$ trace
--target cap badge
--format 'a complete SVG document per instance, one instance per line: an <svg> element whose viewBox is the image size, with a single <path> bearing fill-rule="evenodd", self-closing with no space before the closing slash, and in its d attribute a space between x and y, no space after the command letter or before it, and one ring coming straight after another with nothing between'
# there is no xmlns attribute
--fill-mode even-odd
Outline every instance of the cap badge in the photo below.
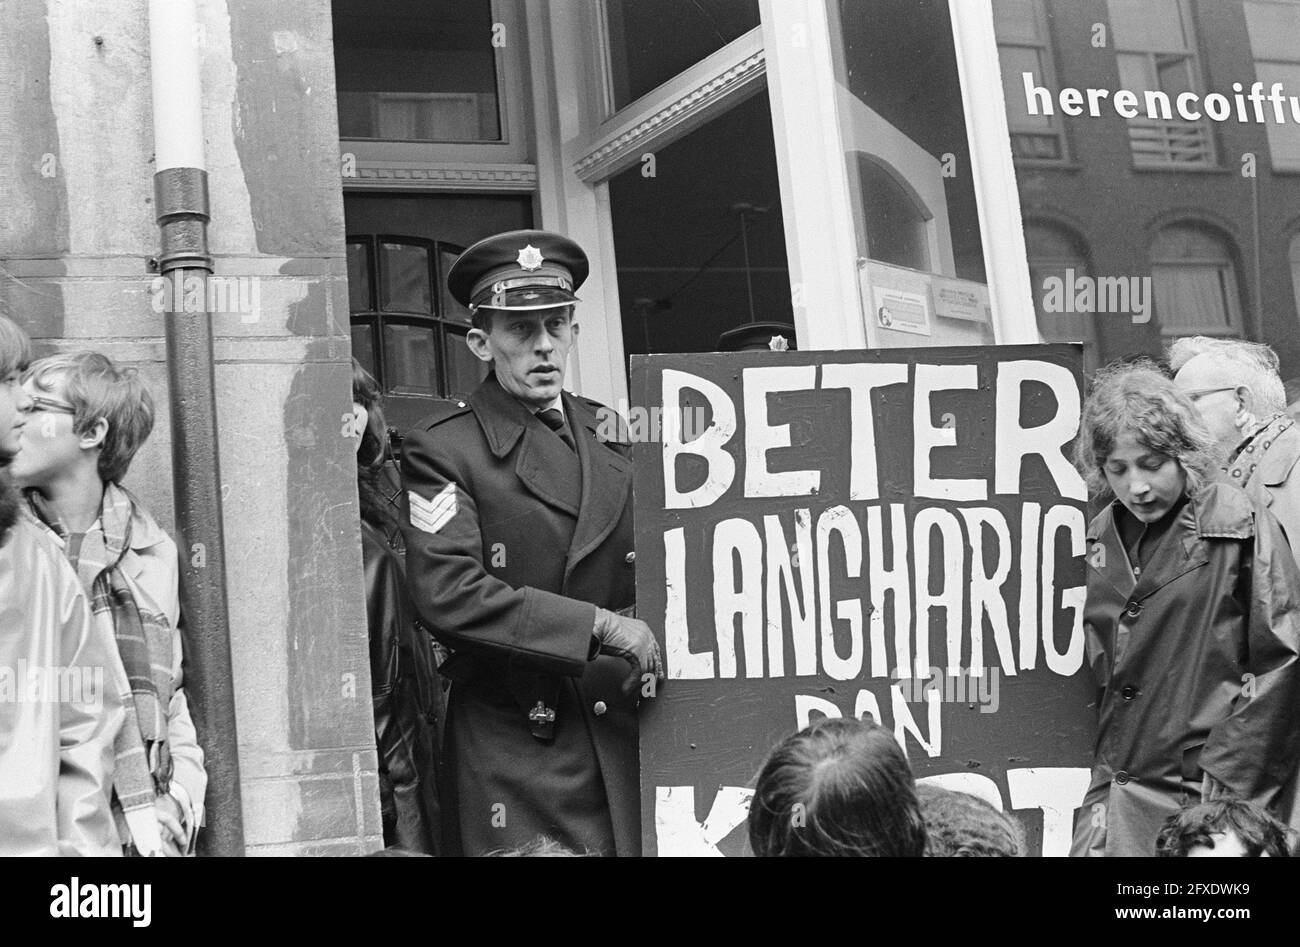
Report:
<svg viewBox="0 0 1300 947"><path fill-rule="evenodd" d="M789 351L789 346L788 339L782 335L775 335L770 338L768 345L769 349L773 351Z"/></svg>
<svg viewBox="0 0 1300 947"><path fill-rule="evenodd" d="M517 262L522 269L530 272L539 269L542 265L543 261L543 257L539 249L529 244L519 251Z"/></svg>

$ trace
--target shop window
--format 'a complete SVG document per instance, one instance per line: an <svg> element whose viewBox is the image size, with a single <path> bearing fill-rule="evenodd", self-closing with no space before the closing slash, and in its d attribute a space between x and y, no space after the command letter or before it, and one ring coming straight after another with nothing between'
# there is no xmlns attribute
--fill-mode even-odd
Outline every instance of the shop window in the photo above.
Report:
<svg viewBox="0 0 1300 947"><path fill-rule="evenodd" d="M610 179L609 190L625 353L714 352L720 334L752 321L794 322L775 149L768 96L758 95L717 116L657 152L658 176L646 179L636 165Z"/></svg>
<svg viewBox="0 0 1300 947"><path fill-rule="evenodd" d="M377 379L385 395L403 399L426 399L468 396L485 375L481 363L469 352L465 340L471 318L467 310L450 300L445 288L445 272L461 248L413 237L375 235L348 237L348 262L353 356Z"/></svg>
<svg viewBox="0 0 1300 947"><path fill-rule="evenodd" d="M1292 0L1284 3L1268 2L1245 2L1244 8L1256 70L1256 76L1266 90L1279 83L1292 92L1300 87L1300 5ZM1275 122L1271 105L1265 105L1266 115L1265 129L1268 139L1272 165L1275 170L1300 171L1300 125L1291 124L1289 112L1287 122Z"/></svg>
<svg viewBox="0 0 1300 947"><path fill-rule="evenodd" d="M760 24L758 0L603 0L602 11L604 16L613 111L617 111L702 60Z"/></svg>
<svg viewBox="0 0 1300 947"><path fill-rule="evenodd" d="M494 20L491 0L386 0L381 5L368 0L332 0L340 138L443 142L498 142L503 139L497 50L511 41Z"/></svg>
<svg viewBox="0 0 1300 947"><path fill-rule="evenodd" d="M1227 240L1211 229L1197 224L1179 224L1163 228L1153 242L1151 250L1153 292L1155 301L1155 315L1165 336L1201 335L1241 336L1242 332L1241 306L1234 257Z"/></svg>
<svg viewBox="0 0 1300 947"><path fill-rule="evenodd" d="M1136 92L1140 99L1145 91L1163 91L1174 104L1178 95L1185 92L1203 93L1204 86L1199 69L1190 8L1184 0L1107 0L1121 88ZM1178 167L1214 164L1216 158L1208 119L1193 122L1177 118L1155 119L1142 116L1126 120L1134 162L1137 166Z"/></svg>
<svg viewBox="0 0 1300 947"><path fill-rule="evenodd" d="M1030 115L1023 105L1023 73L1028 72L1034 76L1036 85L1049 89L1054 99L1059 89L1052 57L1047 15L1042 0L993 0L996 35L1013 153L1017 160L1058 161L1067 157L1062 121L1059 115Z"/></svg>
<svg viewBox="0 0 1300 947"><path fill-rule="evenodd" d="M1049 280L1060 280L1063 287L1073 287L1075 278L1092 276L1085 243L1075 232L1054 223L1042 222L1026 222L1024 232L1037 325L1044 341L1081 343L1084 348L1084 371L1091 373L1100 363L1094 314L1049 312L1045 305L1048 295Z"/></svg>

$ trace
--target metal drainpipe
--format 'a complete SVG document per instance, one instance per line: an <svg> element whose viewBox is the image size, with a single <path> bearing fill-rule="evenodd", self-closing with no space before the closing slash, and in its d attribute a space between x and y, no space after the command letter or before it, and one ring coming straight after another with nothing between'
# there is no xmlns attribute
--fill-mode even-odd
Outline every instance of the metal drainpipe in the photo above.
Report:
<svg viewBox="0 0 1300 947"><path fill-rule="evenodd" d="M201 855L243 856L244 843L228 612L215 403L211 318L207 308L206 280L213 270L207 242L209 207L203 144L200 51L195 0L150 0L148 8L156 169L154 179L157 222L160 228L159 274L169 282L165 313L176 525L180 534L181 605L186 625L185 684L205 755L208 778L206 826L199 838ZM201 311L187 313L177 300L203 298ZM186 295L186 280L198 280L203 292Z"/></svg>

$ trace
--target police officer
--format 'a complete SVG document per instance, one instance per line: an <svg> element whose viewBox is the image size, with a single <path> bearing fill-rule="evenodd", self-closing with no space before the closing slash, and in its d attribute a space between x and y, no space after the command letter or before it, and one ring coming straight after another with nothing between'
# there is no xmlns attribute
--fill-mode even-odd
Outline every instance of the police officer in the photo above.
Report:
<svg viewBox="0 0 1300 947"><path fill-rule="evenodd" d="M629 446L595 436L607 408L563 390L567 354L578 334L573 295L588 273L587 257L575 242L554 233L524 229L479 241L459 256L448 274L449 292L474 313L467 345L491 370L467 402L444 402L407 437L402 448L403 516L410 592L424 621L453 653L440 670L451 682L444 740L445 838L451 852L472 855L524 845L542 834L579 852L639 855L640 831L636 705L663 674L658 647L647 624L630 616L635 594Z"/></svg>

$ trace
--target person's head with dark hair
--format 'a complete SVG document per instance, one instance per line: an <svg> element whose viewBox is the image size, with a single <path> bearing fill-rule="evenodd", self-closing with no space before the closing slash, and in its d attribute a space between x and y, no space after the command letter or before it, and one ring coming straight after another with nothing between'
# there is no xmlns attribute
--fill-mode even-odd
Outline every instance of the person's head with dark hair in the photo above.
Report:
<svg viewBox="0 0 1300 947"><path fill-rule="evenodd" d="M382 393L376 380L353 358L352 363L353 430L359 435L356 451L359 501L362 519L382 528L390 535L396 535L399 528L396 507L385 495L385 477L395 482L395 472L384 470L393 460L382 404Z"/></svg>
<svg viewBox="0 0 1300 947"><path fill-rule="evenodd" d="M917 801L915 783L906 758L892 734L873 722L856 719L829 718L818 721L773 748L760 772L747 819L751 849L758 857L828 856L849 857L921 857L925 846L925 831Z"/></svg>
<svg viewBox="0 0 1300 947"><path fill-rule="evenodd" d="M382 407L382 396L377 380L354 358L352 362L352 396L354 404L354 413L360 433L360 442L357 449L357 464L363 468L378 468L389 458L387 426Z"/></svg>
<svg viewBox="0 0 1300 947"><path fill-rule="evenodd" d="M1156 855L1165 857L1290 857L1289 830L1285 825L1260 806L1243 800L1224 799L1186 807L1167 819L1156 840Z"/></svg>
<svg viewBox="0 0 1300 947"><path fill-rule="evenodd" d="M917 794L926 830L925 857L1023 857L1025 853L1024 832L1018 821L977 796L928 784L918 784Z"/></svg>

